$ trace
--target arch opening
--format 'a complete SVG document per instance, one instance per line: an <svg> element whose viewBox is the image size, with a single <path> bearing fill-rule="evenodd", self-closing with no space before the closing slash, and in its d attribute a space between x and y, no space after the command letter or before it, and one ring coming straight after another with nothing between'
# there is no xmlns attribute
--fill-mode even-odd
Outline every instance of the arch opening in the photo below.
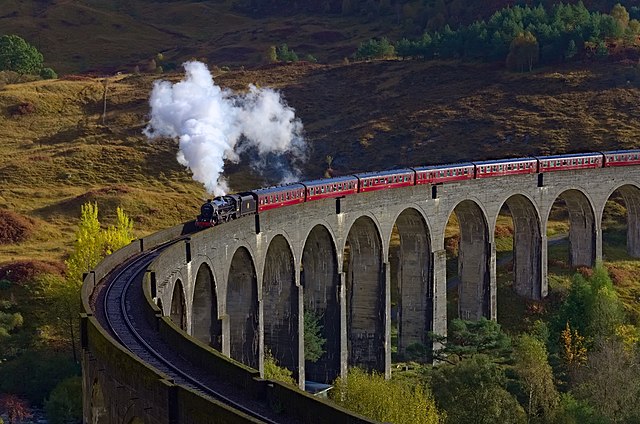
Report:
<svg viewBox="0 0 640 424"><path fill-rule="evenodd" d="M186 310L184 293L183 286L181 280L177 280L175 283L171 303L170 318L172 322L178 326L181 330L186 331L187 327Z"/></svg>
<svg viewBox="0 0 640 424"><path fill-rule="evenodd" d="M283 236L279 235L272 240L266 253L262 295L264 324L264 342L265 352L269 351L277 361L279 365L293 371L297 374L298 366L298 297L295 288L294 262L289 244Z"/></svg>
<svg viewBox="0 0 640 424"><path fill-rule="evenodd" d="M226 311L229 321L229 335L230 357L254 368L258 368L259 335L258 326L258 310L257 281L255 269L252 258L246 248L242 247L235 252L232 260L228 277Z"/></svg>
<svg viewBox="0 0 640 424"><path fill-rule="evenodd" d="M522 195L514 195L507 199L502 206L495 225L494 236L496 251L497 309L497 318L504 328L511 328L515 323L509 318L513 318L514 313L523 313L526 309L528 300L540 300L547 295L546 279L543 274L542 263L542 241L539 215L533 203L526 197Z"/></svg>
<svg viewBox="0 0 640 424"><path fill-rule="evenodd" d="M199 268L196 277L193 296L191 320L191 333L194 337L218 350L221 350L222 328L221 323L218 317L217 297L213 275L208 265L203 263Z"/></svg>
<svg viewBox="0 0 640 424"><path fill-rule="evenodd" d="M459 318L467 320L477 320L482 317L491 318L490 266L489 266L491 251L489 241L489 235L485 215L481 209L474 201L464 200L455 207L447 223L444 242L447 253L447 296L448 300L447 315L449 321L454 318Z"/></svg>
<svg viewBox="0 0 640 424"><path fill-rule="evenodd" d="M630 185L624 185L615 190L608 199L603 210L602 218L603 260L612 260L615 258L623 258L627 257L636 258L640 257L640 188Z"/></svg>
<svg viewBox="0 0 640 424"><path fill-rule="evenodd" d="M425 362L431 360L432 344L428 337L428 332L433 330L433 268L429 230L422 216L414 209L407 209L400 214L393 227L389 250L389 261L391 272L391 338L392 360L411 360Z"/></svg>
<svg viewBox="0 0 640 424"><path fill-rule="evenodd" d="M321 225L317 225L311 231L305 242L302 258L301 275L301 284L303 288L305 320L315 320L319 326L319 337L325 340L321 350L325 351L316 360L306 352L307 346L305 348L305 380L327 383L333 382L340 373L340 314L339 291L340 281L337 264L336 249L329 231Z"/></svg>
<svg viewBox="0 0 640 424"><path fill-rule="evenodd" d="M595 265L596 251L596 240L595 221L593 209L589 200L580 190L570 189L560 194L555 200L549 213L546 225L549 263L564 268L575 268L581 266L591 267Z"/></svg>
<svg viewBox="0 0 640 424"><path fill-rule="evenodd" d="M348 365L353 366L360 366L368 370L385 371L385 320L386 310L389 306L385 304L385 272L382 261L382 248L380 236L376 226L369 217L360 217L355 222L349 232L345 246L343 266L346 282L347 334Z"/></svg>

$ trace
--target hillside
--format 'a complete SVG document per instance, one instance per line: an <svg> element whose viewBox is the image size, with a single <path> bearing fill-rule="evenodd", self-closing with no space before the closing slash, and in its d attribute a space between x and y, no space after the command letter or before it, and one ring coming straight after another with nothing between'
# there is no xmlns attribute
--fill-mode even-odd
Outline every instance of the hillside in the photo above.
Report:
<svg viewBox="0 0 640 424"><path fill-rule="evenodd" d="M0 3L0 21L3 33L19 35L28 40L44 54L46 64L62 74L94 72L100 74L112 74L118 71L132 71L137 64L143 69L161 52L166 59L162 66L168 69L177 68L185 60L197 58L219 66L255 66L264 62L268 45L287 43L301 54L313 54L322 62L337 62L353 53L360 42L377 35L383 30L378 24L361 22L358 18L343 18L338 15L328 16L299 15L283 17L253 17L236 10L230 2L209 1L205 2L182 1L162 3L140 0L113 2L101 0L61 0L53 2L24 2L16 0L8 0Z"/></svg>
<svg viewBox="0 0 640 424"><path fill-rule="evenodd" d="M640 147L640 123L637 103L640 93L640 77L634 65L592 63L588 70L583 67L543 70L528 74L513 74L491 66L452 62L380 61L340 65L296 64L228 72L216 71L216 83L240 92L250 83L277 88L302 121L310 148L303 178L322 178L327 166L325 156L332 155L334 174L417 165L514 156ZM0 160L0 206L35 219L38 230L28 242L0 246L0 262L27 257L59 259L68 249L81 204L88 200L98 200L107 221L120 203L135 221L138 232L146 233L193 217L206 192L175 159L177 145L171 140L148 141L142 133L149 114L148 98L154 80L165 77L176 81L183 75L121 75L108 79L106 120L102 125L103 79L81 78L8 85L0 93L1 120L0 139L5 153ZM264 185L264 179L242 164L226 166L232 189L241 190ZM24 115L16 111L20 103L33 105Z"/></svg>
<svg viewBox="0 0 640 424"><path fill-rule="evenodd" d="M321 63L339 63L353 54L360 43L372 38L385 36L393 40L420 37L424 31L442 31L446 24L454 29L491 16L496 10L515 5L539 5L539 1L523 0L504 0L480 1L442 0L425 2L402 0L397 1L332 0L323 2L250 0L166 1L144 0L117 1L97 0L75 0L35 1L5 0L0 3L0 22L3 34L16 34L27 40L45 55L45 64L61 74L76 73L113 74L118 71L131 72L137 65L142 71L160 66L166 71L176 70L186 60L196 58L220 67L254 67L265 63L268 47L285 43L303 57L311 55ZM608 13L615 3L621 3L629 9L632 18L640 17L640 9L634 1L587 0L583 2L589 9ZM160 52L164 63L151 63ZM543 1L547 8L556 1Z"/></svg>

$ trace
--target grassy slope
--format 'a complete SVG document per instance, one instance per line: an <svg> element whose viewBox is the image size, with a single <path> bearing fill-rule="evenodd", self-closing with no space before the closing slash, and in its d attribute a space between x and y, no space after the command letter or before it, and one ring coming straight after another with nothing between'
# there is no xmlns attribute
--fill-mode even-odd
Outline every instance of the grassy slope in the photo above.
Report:
<svg viewBox="0 0 640 424"><path fill-rule="evenodd" d="M491 66L453 63L387 61L344 65L321 65L299 64L216 74L217 83L241 91L250 83L278 88L303 121L311 147L305 178L321 177L326 167L325 155L334 156L333 169L340 173L461 160L570 151L639 147L640 123L636 103L640 90L635 83L626 84L626 76L635 70L626 65L600 64L587 71L580 69L544 70L528 75L513 75ZM99 198L104 212L111 214L119 202L146 232L192 217L204 192L175 160L175 145L172 141L147 142L141 133L148 110L147 98L156 75L121 75L109 79L106 125L101 124L103 80L86 78L10 85L0 92L0 140L4 153L0 159L0 205L40 220L44 232L69 241L81 202ZM0 262L23 256L49 256L59 256L63 251L57 242L39 243L33 245L0 247ZM261 185L263 181L244 166L229 167L232 186L239 190ZM24 101L34 103L36 110L32 115L12 116L14 106Z"/></svg>

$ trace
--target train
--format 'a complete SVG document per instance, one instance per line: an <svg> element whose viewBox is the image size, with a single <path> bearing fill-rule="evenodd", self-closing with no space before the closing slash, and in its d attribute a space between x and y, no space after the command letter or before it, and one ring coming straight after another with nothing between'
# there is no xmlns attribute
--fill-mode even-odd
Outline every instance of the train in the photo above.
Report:
<svg viewBox="0 0 640 424"><path fill-rule="evenodd" d="M213 198L203 204L195 222L196 226L202 228L212 227L237 218L287 206L329 198L337 198L358 193L399 188L416 185L436 185L457 181L523 174L538 174L540 186L543 173L563 171L622 166L640 165L640 150L618 150L611 151L548 156L542 156L436 165L362 173L332 178L313 180L265 188Z"/></svg>

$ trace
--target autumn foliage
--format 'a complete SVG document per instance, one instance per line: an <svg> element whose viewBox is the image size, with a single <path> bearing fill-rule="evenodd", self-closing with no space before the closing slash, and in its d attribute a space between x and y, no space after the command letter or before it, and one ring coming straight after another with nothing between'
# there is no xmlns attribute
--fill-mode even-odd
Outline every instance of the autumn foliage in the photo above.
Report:
<svg viewBox="0 0 640 424"><path fill-rule="evenodd" d="M16 424L32 416L27 402L16 395L12 394L0 394L0 411L8 416L9 424Z"/></svg>

